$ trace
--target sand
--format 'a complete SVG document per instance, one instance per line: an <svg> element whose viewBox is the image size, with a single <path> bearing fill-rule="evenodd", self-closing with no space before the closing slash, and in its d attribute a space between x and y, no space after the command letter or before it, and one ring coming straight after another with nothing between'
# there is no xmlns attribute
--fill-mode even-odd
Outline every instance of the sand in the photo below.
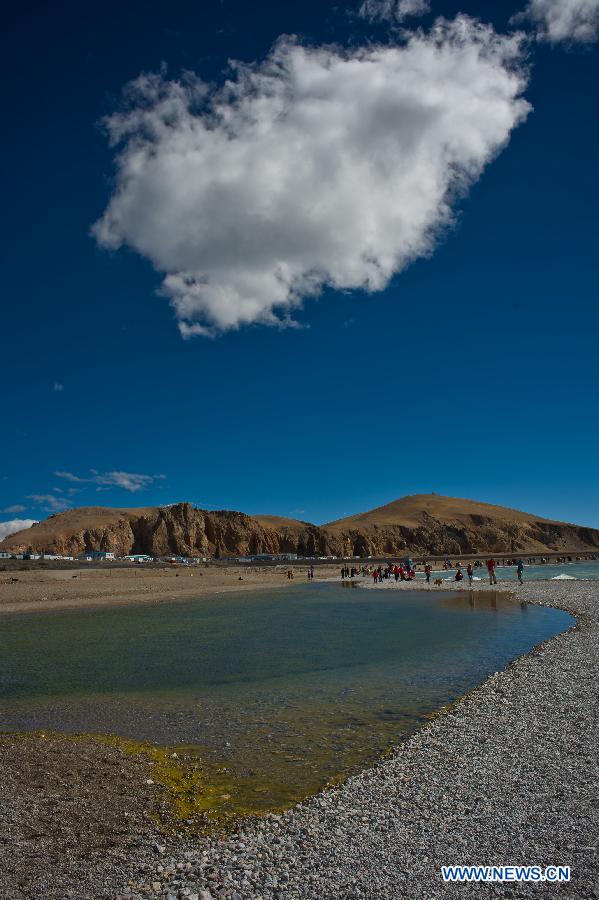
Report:
<svg viewBox="0 0 599 900"><path fill-rule="evenodd" d="M203 595L261 588L290 587L287 572L289 565L272 567L256 567L228 566L153 568L85 568L14 571L0 573L0 614L86 608L167 602L195 599ZM315 572L315 580L320 581L339 576L340 565L318 566ZM293 585L307 582L307 565L292 566L294 573Z"/></svg>

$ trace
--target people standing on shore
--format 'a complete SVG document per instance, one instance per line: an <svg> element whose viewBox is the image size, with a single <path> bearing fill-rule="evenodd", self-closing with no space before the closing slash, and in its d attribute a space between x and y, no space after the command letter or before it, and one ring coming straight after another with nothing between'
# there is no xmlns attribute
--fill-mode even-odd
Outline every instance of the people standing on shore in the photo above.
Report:
<svg viewBox="0 0 599 900"><path fill-rule="evenodd" d="M524 563L523 559L519 559L517 563L517 567L516 572L520 585L524 584L523 583Z"/></svg>
<svg viewBox="0 0 599 900"><path fill-rule="evenodd" d="M467 569L467 575L469 580L469 584L472 585L474 576L472 564L468 562Z"/></svg>
<svg viewBox="0 0 599 900"><path fill-rule="evenodd" d="M430 584L430 580L432 572L432 567L429 563L425 563L424 570L427 584Z"/></svg>
<svg viewBox="0 0 599 900"><path fill-rule="evenodd" d="M488 570L490 585L497 584L497 579L495 569L496 571L496 563L494 559L490 557L486 563Z"/></svg>

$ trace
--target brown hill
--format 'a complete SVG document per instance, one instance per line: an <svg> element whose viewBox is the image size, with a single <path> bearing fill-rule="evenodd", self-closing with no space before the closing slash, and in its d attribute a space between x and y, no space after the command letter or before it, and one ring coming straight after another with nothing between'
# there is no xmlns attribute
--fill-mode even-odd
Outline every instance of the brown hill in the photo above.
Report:
<svg viewBox="0 0 599 900"><path fill-rule="evenodd" d="M458 521L470 523L480 517L491 519L526 522L533 521L553 521L512 509L467 499L447 497L435 494L418 494L404 497L385 505L353 516L327 523L324 527L330 530L346 530L353 527L361 527L397 525L417 527L431 517L439 521L453 522Z"/></svg>
<svg viewBox="0 0 599 900"><path fill-rule="evenodd" d="M340 538L345 548L353 547L353 555L369 556L396 555L407 550L421 554L433 555L493 552L497 553L557 551L561 550L584 551L599 549L599 531L593 529L552 520L504 507L458 498L453 498L432 494L419 494L405 497L373 510L326 524L323 528L331 538Z"/></svg>
<svg viewBox="0 0 599 900"><path fill-rule="evenodd" d="M130 509L87 507L56 514L26 530L10 536L0 543L0 549L16 552L43 551L73 556L92 549L112 551L119 555L135 553L215 556L219 557L268 553L293 552L303 556L397 556L406 552L421 555L452 555L472 553L540 553L550 551L599 552L599 530L546 519L520 511L473 501L430 494L409 496L370 511L319 526L297 520L265 515L252 517L236 511L204 511L184 502L173 506Z"/></svg>
<svg viewBox="0 0 599 900"><path fill-rule="evenodd" d="M277 529L282 528L298 529L300 530L306 527L314 527L311 523L284 517L272 515L253 515L252 519L264 527Z"/></svg>
<svg viewBox="0 0 599 900"><path fill-rule="evenodd" d="M207 511L197 509L187 502L165 507L152 507L137 509L118 509L87 507L56 514L30 528L7 537L0 545L1 549L17 552L43 551L63 555L74 555L93 550L111 551L120 556L132 553L145 553L159 556L172 554L179 555L222 556L285 552L298 552L304 555L322 555L321 546L322 538L317 527L304 523L267 516L256 519L236 511Z"/></svg>

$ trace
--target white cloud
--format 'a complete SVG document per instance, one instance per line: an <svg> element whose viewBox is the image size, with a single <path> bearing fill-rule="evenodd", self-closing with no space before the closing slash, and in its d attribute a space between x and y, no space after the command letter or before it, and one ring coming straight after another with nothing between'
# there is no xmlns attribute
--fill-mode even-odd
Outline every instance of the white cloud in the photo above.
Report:
<svg viewBox="0 0 599 900"><path fill-rule="evenodd" d="M18 513L22 512L26 510L26 506L19 504L14 504L3 509L3 512L8 513Z"/></svg>
<svg viewBox="0 0 599 900"><path fill-rule="evenodd" d="M67 501L62 498L57 497L51 494L35 494L27 496L46 511L51 512L58 512L63 511L71 505Z"/></svg>
<svg viewBox="0 0 599 900"><path fill-rule="evenodd" d="M53 386L53 390L56 392L63 392L64 388L64 384L57 382L55 382Z"/></svg>
<svg viewBox="0 0 599 900"><path fill-rule="evenodd" d="M364 0L358 12L359 16L370 21L384 21L400 23L409 17L426 15L430 10L430 0Z"/></svg>
<svg viewBox="0 0 599 900"><path fill-rule="evenodd" d="M103 473L99 473L95 470L91 470L91 475L88 477L81 477L69 472L59 471L54 473L56 476L72 482L96 484L102 488L119 487L131 492L135 492L143 489L147 487L155 481L164 479L165 475L148 475L118 471Z"/></svg>
<svg viewBox="0 0 599 900"><path fill-rule="evenodd" d="M555 43L563 41L570 42L591 42L597 39L599 32L599 0L529 0L528 7L514 19L528 19L537 26L537 39Z"/></svg>
<svg viewBox="0 0 599 900"><path fill-rule="evenodd" d="M325 287L379 291L413 260L432 251L438 233L452 221L452 205L507 142L513 128L524 119L531 107L520 96L526 81L521 65L521 36L502 36L466 16L451 22L439 20L429 34L419 31L400 44L359 48L303 47L293 39L281 39L262 65L236 64L236 78L214 92L190 75L180 81L167 81L163 74L141 75L126 91L128 107L106 121L114 145L120 142L115 193L93 232L101 245L114 249L128 244L165 274L162 292L171 299L182 335L211 334L249 324L289 325L291 313L307 297L316 295Z"/></svg>
<svg viewBox="0 0 599 900"><path fill-rule="evenodd" d="M0 541L9 536L19 531L30 528L37 521L32 519L15 519L7 521L0 522Z"/></svg>

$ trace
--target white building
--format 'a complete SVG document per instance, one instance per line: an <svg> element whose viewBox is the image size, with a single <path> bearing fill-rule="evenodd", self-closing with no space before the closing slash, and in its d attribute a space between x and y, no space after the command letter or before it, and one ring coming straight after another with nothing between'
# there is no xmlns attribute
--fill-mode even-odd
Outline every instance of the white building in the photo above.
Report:
<svg viewBox="0 0 599 900"><path fill-rule="evenodd" d="M84 558L89 561L104 560L113 560L115 556L114 552L106 551L87 551L86 553L82 554L80 558Z"/></svg>

